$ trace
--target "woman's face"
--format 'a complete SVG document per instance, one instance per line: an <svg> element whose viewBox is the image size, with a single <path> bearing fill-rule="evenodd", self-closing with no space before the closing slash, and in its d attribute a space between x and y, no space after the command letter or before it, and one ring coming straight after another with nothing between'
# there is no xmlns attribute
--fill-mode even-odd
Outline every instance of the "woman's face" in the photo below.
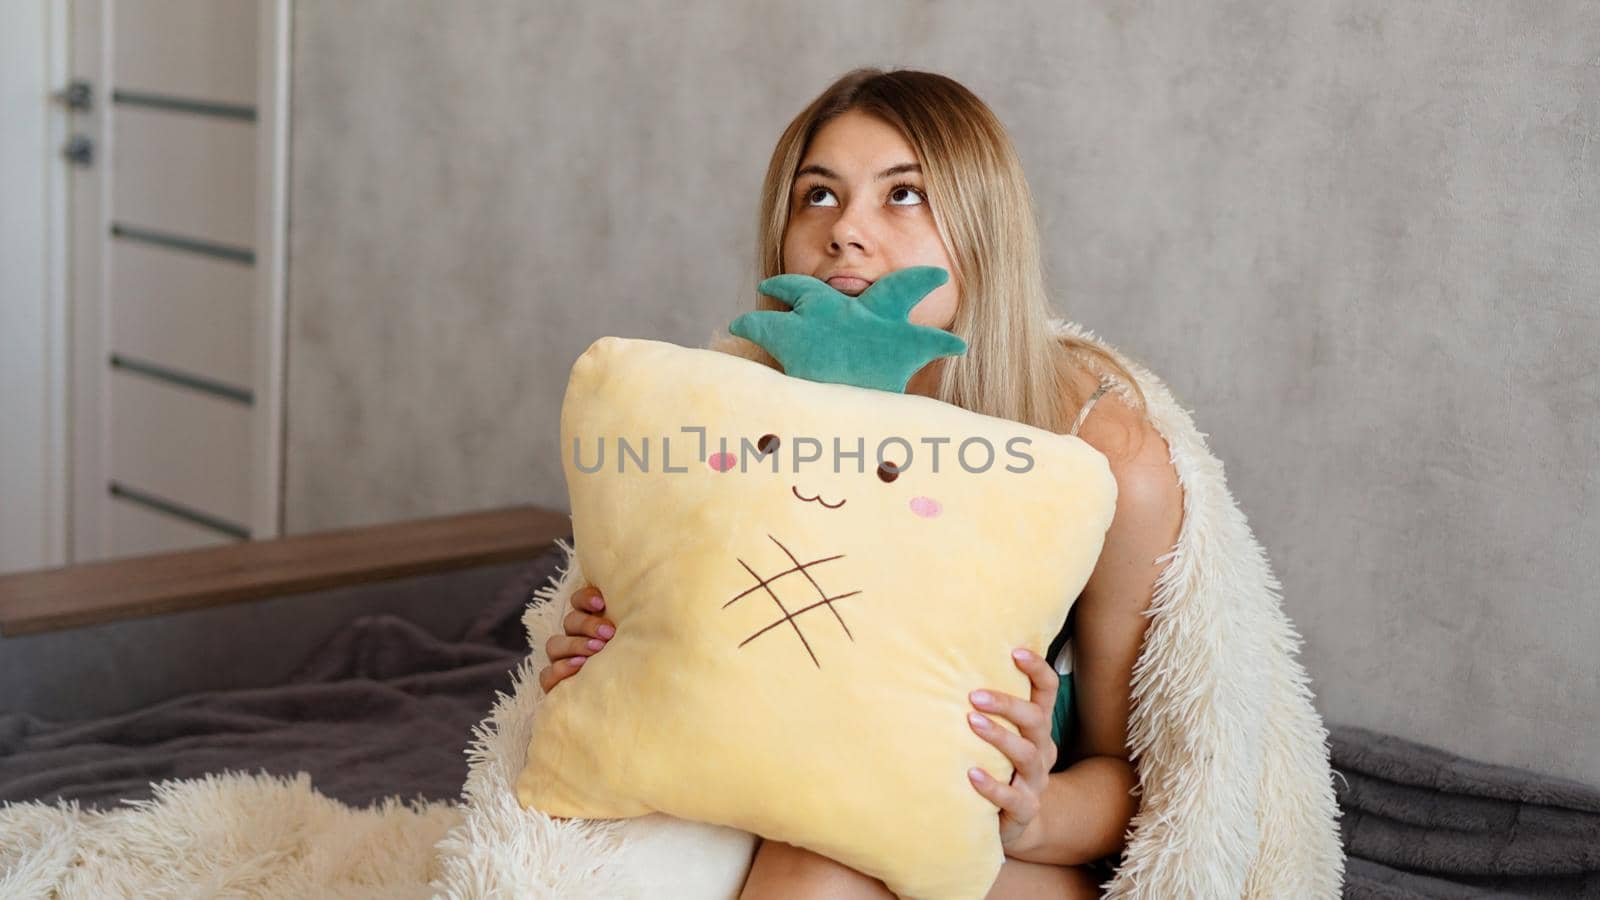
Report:
<svg viewBox="0 0 1600 900"><path fill-rule="evenodd" d="M960 296L953 269L933 219L914 151L899 131L880 118L852 109L825 124L814 136L799 166L790 200L790 215L782 247L783 272L809 275L825 281L844 294L858 296L876 279L894 271L916 265L938 266L952 273L952 278L919 301L908 316L911 323L949 330Z"/></svg>

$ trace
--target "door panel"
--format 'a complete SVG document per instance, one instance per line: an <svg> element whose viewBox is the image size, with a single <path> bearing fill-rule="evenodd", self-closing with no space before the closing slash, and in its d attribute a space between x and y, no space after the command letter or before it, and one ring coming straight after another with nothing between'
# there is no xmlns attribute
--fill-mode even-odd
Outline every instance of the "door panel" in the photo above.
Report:
<svg viewBox="0 0 1600 900"><path fill-rule="evenodd" d="M250 521L251 496L249 472L251 406L123 370L115 370L110 378L113 457L109 475L112 482L244 529ZM134 503L124 496L116 499Z"/></svg>
<svg viewBox="0 0 1600 900"><path fill-rule="evenodd" d="M245 388L253 384L253 350L255 271L250 265L128 240L115 240L111 248L112 351L140 359L158 361L175 369Z"/></svg>
<svg viewBox="0 0 1600 900"><path fill-rule="evenodd" d="M113 223L124 228L195 241L236 251L253 252L255 241L255 198L256 131L254 123L199 114L117 105L114 115Z"/></svg>
<svg viewBox="0 0 1600 900"><path fill-rule="evenodd" d="M116 85L118 90L254 107L256 100L257 27L257 0L117 0L115 18Z"/></svg>

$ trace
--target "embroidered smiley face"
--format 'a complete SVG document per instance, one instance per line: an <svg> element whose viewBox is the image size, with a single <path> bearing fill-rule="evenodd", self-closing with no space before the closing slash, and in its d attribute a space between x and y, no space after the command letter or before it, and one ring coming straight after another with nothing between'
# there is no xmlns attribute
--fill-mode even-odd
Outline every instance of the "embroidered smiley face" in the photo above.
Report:
<svg viewBox="0 0 1600 900"><path fill-rule="evenodd" d="M927 496L913 496L905 502L910 512L921 518L928 519L938 517L944 509L937 499ZM802 492L798 484L791 483L788 488L795 499L803 503L815 503L828 510L842 509L848 501L847 497L827 498L820 492L808 497ZM876 478L884 484L892 484L901 476L903 465L884 458L877 463ZM738 457L731 453L720 452L709 455L707 465L715 472L729 472L738 466ZM783 443L778 435L769 433L763 435L755 444L759 460L777 452Z"/></svg>

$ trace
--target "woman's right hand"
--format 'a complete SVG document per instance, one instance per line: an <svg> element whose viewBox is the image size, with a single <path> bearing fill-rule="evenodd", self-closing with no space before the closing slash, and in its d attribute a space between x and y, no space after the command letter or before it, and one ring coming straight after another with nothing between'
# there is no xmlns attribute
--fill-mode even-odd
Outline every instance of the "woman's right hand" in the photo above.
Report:
<svg viewBox="0 0 1600 900"><path fill-rule="evenodd" d="M578 671L588 657L602 649L615 633L615 625L603 616L604 600L597 588L587 585L573 593L571 600L572 611L567 613L563 625L565 634L550 637L545 648L550 664L539 672L539 685L547 693L563 680Z"/></svg>

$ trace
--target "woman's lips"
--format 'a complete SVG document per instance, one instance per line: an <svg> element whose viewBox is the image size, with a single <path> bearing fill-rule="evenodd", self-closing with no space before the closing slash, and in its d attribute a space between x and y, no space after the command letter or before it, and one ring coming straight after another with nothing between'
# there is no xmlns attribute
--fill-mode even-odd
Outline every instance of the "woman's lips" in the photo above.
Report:
<svg viewBox="0 0 1600 900"><path fill-rule="evenodd" d="M870 282L862 278L850 276L835 276L828 279L826 283L838 291L851 296L858 295L870 286Z"/></svg>

